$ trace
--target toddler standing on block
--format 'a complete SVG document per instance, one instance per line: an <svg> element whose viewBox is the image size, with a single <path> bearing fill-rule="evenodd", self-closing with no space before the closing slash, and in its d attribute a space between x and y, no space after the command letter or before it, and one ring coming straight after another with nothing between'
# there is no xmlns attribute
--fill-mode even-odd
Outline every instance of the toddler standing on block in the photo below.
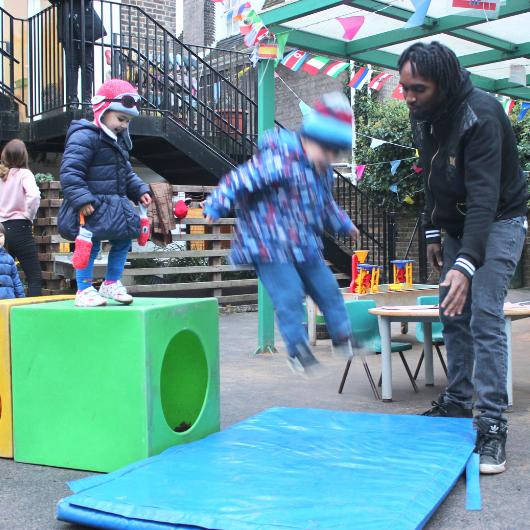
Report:
<svg viewBox="0 0 530 530"><path fill-rule="evenodd" d="M352 146L352 126L353 118L350 103L343 94L337 92L325 95L316 103L313 112L305 116L301 131L271 130L264 134L259 146L259 152L250 160L226 175L204 204L204 215L212 222L225 215L235 206L238 219L232 251L232 262L236 264L253 264L274 305L280 330L288 351L288 361L294 372L310 372L319 365L309 345L304 304L305 295L310 295L323 313L333 342L333 350L346 357L352 357L351 330L342 295L336 280L324 261L322 237L325 230L350 234L357 239L358 231L345 212L338 207L332 195L333 175L331 164L342 151L350 151Z"/></svg>
<svg viewBox="0 0 530 530"><path fill-rule="evenodd" d="M132 118L139 115L140 97L136 89L126 81L114 79L103 83L93 100L94 123L84 119L72 122L67 133L65 150L60 172L60 178L64 196L58 219L59 232L64 238L73 241L79 233L80 215L85 216L85 229L92 233L92 247L87 268L75 270L78 289L75 304L81 307L92 307L105 305L111 299L123 304L130 304L134 300L120 281L132 239L140 236L140 217L130 201L148 206L151 201L148 187L133 170L129 161L129 152L132 148L128 127ZM102 239L111 243L105 280L98 292L92 285L93 266L100 249Z"/></svg>

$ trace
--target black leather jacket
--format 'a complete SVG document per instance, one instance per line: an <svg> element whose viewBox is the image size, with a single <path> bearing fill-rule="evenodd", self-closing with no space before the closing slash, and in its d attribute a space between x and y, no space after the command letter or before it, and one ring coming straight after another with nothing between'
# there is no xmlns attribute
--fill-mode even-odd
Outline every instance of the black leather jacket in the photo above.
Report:
<svg viewBox="0 0 530 530"><path fill-rule="evenodd" d="M414 141L420 152L420 157L425 177L425 228L428 243L440 243L442 229L452 236L462 239L461 255L472 264L471 269L478 268L483 264L486 245L492 223L498 219L505 219L525 215L527 211L528 190L519 162L514 132L501 104L492 96L474 87L469 79L469 73L463 70L461 87L456 96L444 106L444 110L429 122L411 119ZM470 277L473 273L463 267L461 271Z"/></svg>

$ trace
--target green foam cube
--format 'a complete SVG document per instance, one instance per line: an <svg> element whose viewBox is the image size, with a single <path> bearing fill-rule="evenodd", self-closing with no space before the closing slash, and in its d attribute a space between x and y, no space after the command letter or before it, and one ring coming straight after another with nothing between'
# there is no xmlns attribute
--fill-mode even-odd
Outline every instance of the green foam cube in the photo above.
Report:
<svg viewBox="0 0 530 530"><path fill-rule="evenodd" d="M197 440L220 429L219 377L218 306L216 299L186 299L136 298L131 306L110 305L98 308L78 308L70 301L12 308L11 316L13 404L15 460L22 462L104 472L112 471L138 460L158 453L171 446Z"/></svg>

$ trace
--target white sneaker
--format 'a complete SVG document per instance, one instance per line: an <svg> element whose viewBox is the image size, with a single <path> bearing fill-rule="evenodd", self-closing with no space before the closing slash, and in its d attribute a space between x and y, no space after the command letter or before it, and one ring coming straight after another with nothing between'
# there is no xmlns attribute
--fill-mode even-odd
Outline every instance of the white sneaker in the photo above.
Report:
<svg viewBox="0 0 530 530"><path fill-rule="evenodd" d="M116 301L125 305L129 305L133 302L133 298L127 291L125 287L119 280L118 281L110 284L102 284L99 290L99 294L103 297L108 299L112 299Z"/></svg>
<svg viewBox="0 0 530 530"><path fill-rule="evenodd" d="M105 306L107 303L106 299L102 297L94 287L90 285L90 287L78 292L75 299L75 306L80 307L92 307Z"/></svg>

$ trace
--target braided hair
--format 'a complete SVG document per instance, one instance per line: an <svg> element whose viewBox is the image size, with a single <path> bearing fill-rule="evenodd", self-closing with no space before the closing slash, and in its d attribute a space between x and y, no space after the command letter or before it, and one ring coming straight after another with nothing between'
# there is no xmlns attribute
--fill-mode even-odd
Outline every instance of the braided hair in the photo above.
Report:
<svg viewBox="0 0 530 530"><path fill-rule="evenodd" d="M422 77L434 82L444 97L450 99L455 95L462 82L462 68L456 55L451 49L436 41L427 44L422 42L418 42L412 45L403 52L398 61L398 69L400 73L405 63L410 62L413 75L419 74Z"/></svg>

